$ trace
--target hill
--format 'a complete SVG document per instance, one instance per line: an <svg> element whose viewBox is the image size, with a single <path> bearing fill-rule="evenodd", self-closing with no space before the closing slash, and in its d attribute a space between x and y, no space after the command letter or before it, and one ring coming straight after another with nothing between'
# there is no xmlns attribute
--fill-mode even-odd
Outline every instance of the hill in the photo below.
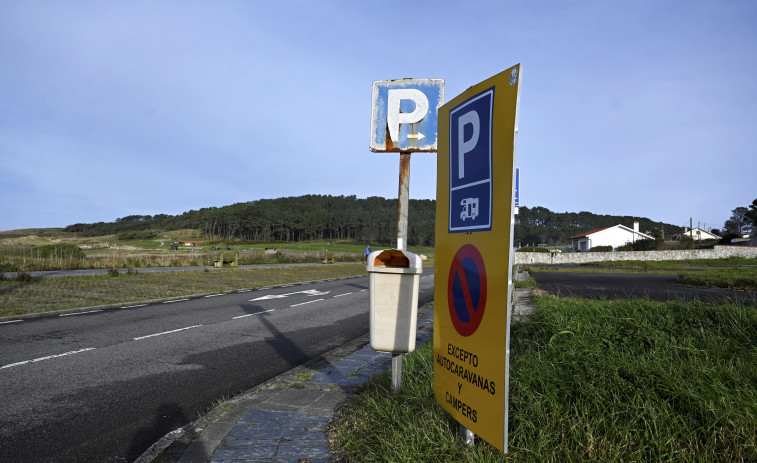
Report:
<svg viewBox="0 0 757 463"><path fill-rule="evenodd" d="M307 196L264 199L225 206L192 210L179 215L131 215L109 223L73 224L63 230L85 236L117 235L122 239L145 239L164 231L194 229L199 230L206 240L217 241L231 240L277 242L295 242L317 240L356 241L379 245L393 243L396 238L397 200L378 197L359 198L352 196L305 195ZM631 227L636 220L640 223L640 231L661 237L663 229L666 237L682 231L680 227L642 217L599 215L588 212L570 212L558 213L539 206L531 208L521 207L515 223L514 244L567 244L570 237L594 229L620 224ZM409 208L408 240L410 245L429 246L434 245L435 200L410 200Z"/></svg>

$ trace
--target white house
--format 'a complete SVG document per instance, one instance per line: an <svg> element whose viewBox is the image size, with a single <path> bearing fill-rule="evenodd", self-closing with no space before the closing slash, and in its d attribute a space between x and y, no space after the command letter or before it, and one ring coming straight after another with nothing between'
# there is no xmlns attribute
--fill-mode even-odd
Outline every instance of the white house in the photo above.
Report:
<svg viewBox="0 0 757 463"><path fill-rule="evenodd" d="M690 230L685 226L683 235L692 237L695 241L706 240L719 240L722 238L708 231L706 231L697 227Z"/></svg>
<svg viewBox="0 0 757 463"><path fill-rule="evenodd" d="M639 232L639 222L634 222L632 229L623 225L617 225L593 230L570 238L572 242L572 250L586 251L597 246L611 246L614 248L645 239L654 239L652 236Z"/></svg>

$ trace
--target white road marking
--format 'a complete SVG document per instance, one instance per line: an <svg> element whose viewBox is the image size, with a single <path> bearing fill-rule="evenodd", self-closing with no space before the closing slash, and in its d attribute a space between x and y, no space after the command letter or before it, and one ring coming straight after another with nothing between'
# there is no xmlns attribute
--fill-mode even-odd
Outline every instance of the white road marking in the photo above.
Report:
<svg viewBox="0 0 757 463"><path fill-rule="evenodd" d="M295 307L303 305L309 304L320 301L322 301L325 299L317 299L315 300L314 300L302 303L292 305L289 307Z"/></svg>
<svg viewBox="0 0 757 463"><path fill-rule="evenodd" d="M187 301L191 299L185 298L185 299L181 299L166 301L162 302L165 304L173 303L178 302Z"/></svg>
<svg viewBox="0 0 757 463"><path fill-rule="evenodd" d="M348 292L348 293L341 294L333 296L331 297L334 298L345 296L350 294L354 294L352 292Z"/></svg>
<svg viewBox="0 0 757 463"><path fill-rule="evenodd" d="M250 302L256 301L283 298L293 295L298 294L305 294L309 296L315 296L324 295L330 293L330 291L326 291L324 292L313 289L314 290L307 290L277 295L270 295L264 296L250 300Z"/></svg>
<svg viewBox="0 0 757 463"><path fill-rule="evenodd" d="M162 332L144 336L138 337L133 338L135 341L153 337L158 336L174 333L199 327L203 326L201 325L193 325L195 326L191 326L173 330Z"/></svg>
<svg viewBox="0 0 757 463"><path fill-rule="evenodd" d="M22 365L61 357L67 356L83 352L94 350L96 348L87 348L78 350L67 352L61 354L57 354L38 358L30 360L10 364L0 367L0 369L3 369Z"/></svg>
<svg viewBox="0 0 757 463"><path fill-rule="evenodd" d="M359 292L363 292L368 290L367 289L363 289Z"/></svg>
<svg viewBox="0 0 757 463"><path fill-rule="evenodd" d="M88 311L76 313L62 314L59 315L59 317L63 317L77 315L87 314L91 313L102 312L102 310L91 310L93 311Z"/></svg>
<svg viewBox="0 0 757 463"><path fill-rule="evenodd" d="M222 296L225 294L211 294L213 295L209 295L203 296L207 298L213 297Z"/></svg>
<svg viewBox="0 0 757 463"><path fill-rule="evenodd" d="M233 319L239 319L248 317L261 314L264 313L266 313L274 311L276 309L272 309L268 310L250 314L239 316L233 317Z"/></svg>
<svg viewBox="0 0 757 463"><path fill-rule="evenodd" d="M0 324L5 324L21 322L24 320L9 320L11 321L6 321L0 322Z"/></svg>
<svg viewBox="0 0 757 463"><path fill-rule="evenodd" d="M147 304L138 304L140 305L124 306L120 307L123 309L128 308L135 308L147 306Z"/></svg>

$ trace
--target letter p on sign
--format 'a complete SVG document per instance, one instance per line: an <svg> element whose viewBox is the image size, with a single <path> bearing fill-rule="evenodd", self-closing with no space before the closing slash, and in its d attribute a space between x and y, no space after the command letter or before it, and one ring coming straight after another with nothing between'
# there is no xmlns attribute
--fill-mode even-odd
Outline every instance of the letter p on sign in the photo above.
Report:
<svg viewBox="0 0 757 463"><path fill-rule="evenodd" d="M404 79L400 80L378 81L373 82L370 150L374 152L435 152L437 144L438 118L438 109L443 103L444 80L440 79Z"/></svg>
<svg viewBox="0 0 757 463"><path fill-rule="evenodd" d="M428 111L429 102L424 93L417 89L410 88L404 89L388 89L388 102L387 123L391 139L393 143L399 143L399 128L400 124L414 124L421 121ZM415 106L411 113L401 112L401 104L402 100L408 100L413 102Z"/></svg>
<svg viewBox="0 0 757 463"><path fill-rule="evenodd" d="M461 179L465 176L465 168L464 155L474 149L478 142L480 131L480 119L477 111L472 110L458 117L458 161L459 167L458 174L458 178ZM465 130L468 125L472 126L472 133L469 139L465 139Z"/></svg>

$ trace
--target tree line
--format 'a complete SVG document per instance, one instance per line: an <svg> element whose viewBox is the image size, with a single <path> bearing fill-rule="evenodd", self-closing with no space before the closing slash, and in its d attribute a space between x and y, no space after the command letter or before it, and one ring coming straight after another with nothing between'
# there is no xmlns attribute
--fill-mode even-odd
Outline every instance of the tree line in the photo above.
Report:
<svg viewBox="0 0 757 463"><path fill-rule="evenodd" d="M231 241L296 242L316 240L355 241L379 245L389 245L395 242L397 234L397 200L378 197L359 198L353 196L306 195L304 196L266 199L189 211L179 215L132 215L109 222L70 225L64 230L86 236L119 235L132 237L149 236L151 231L167 231L183 229L199 229L209 241ZM522 206L515 220L514 244L564 244L570 242L569 237L595 229L620 224L632 227L634 221L640 221L640 231L659 236L664 232L666 236L681 232L682 228L641 217L600 215L588 212L570 213L558 213L539 206L530 208ZM411 199L409 203L408 243L417 246L434 246L436 201Z"/></svg>

